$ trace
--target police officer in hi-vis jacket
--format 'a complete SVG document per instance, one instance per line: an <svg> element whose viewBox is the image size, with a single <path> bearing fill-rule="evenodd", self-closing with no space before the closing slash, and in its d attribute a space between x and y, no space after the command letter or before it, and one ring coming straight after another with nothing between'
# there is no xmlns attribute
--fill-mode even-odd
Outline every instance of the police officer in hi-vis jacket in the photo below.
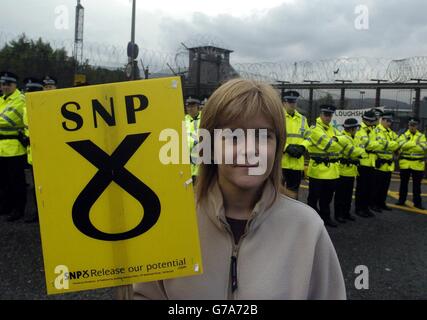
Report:
<svg viewBox="0 0 427 320"><path fill-rule="evenodd" d="M322 105L320 108L320 117L316 120L316 124L310 128L307 138L309 143L307 148L310 155L310 160L307 174L309 178L309 192L307 201L309 206L316 210L324 222L326 226L337 227L337 224L331 219L330 212L330 204L333 198L336 186L339 176L339 161L341 152L343 148L340 144L337 136L341 135L338 129L334 128L331 124L332 117L336 109L334 105Z"/></svg>
<svg viewBox="0 0 427 320"><path fill-rule="evenodd" d="M396 205L405 205L406 198L408 193L408 186L410 177L412 176L413 186L413 203L416 208L424 210L421 198L421 183L424 175L425 165L425 159L427 148L426 136L418 130L419 122L418 118L413 117L408 120L408 130L399 136L398 142L400 149L399 163L401 184L400 182L399 199Z"/></svg>
<svg viewBox="0 0 427 320"><path fill-rule="evenodd" d="M295 91L287 91L283 93L282 99L284 108L286 131L286 142L282 159L282 173L284 184L287 190L287 194L293 198L298 200L298 193L302 177L302 173L304 169L304 154L309 143L305 138L305 136L309 129L307 118L296 110L299 93Z"/></svg>

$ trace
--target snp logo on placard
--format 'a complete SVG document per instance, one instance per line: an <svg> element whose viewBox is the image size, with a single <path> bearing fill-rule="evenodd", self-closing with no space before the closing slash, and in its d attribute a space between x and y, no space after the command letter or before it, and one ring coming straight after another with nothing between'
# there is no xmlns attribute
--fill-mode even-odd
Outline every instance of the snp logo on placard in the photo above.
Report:
<svg viewBox="0 0 427 320"><path fill-rule="evenodd" d="M54 269L55 274L59 274L55 279L54 284L55 288L59 290L65 290L69 289L69 270L67 266L63 265L59 265Z"/></svg>

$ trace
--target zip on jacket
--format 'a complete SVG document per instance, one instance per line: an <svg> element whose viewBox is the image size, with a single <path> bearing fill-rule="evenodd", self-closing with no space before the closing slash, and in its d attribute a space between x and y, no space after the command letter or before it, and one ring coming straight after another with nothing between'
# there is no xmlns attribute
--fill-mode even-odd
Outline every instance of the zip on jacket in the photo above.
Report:
<svg viewBox="0 0 427 320"><path fill-rule="evenodd" d="M240 238L237 244L236 244L234 239L234 235L228 223L225 222L220 219L220 221L225 228L231 239L232 243L232 249L230 261L230 273L228 291L228 300L236 300L236 295L235 293L238 288L238 256L240 247L244 239L248 233L248 228L250 223L252 219L247 220L246 226L244 232Z"/></svg>

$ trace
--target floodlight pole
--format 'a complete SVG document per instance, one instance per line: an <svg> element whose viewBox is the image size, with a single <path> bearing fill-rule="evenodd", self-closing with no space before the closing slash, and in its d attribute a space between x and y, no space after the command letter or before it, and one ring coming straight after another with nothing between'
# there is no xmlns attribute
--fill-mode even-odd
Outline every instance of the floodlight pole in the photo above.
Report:
<svg viewBox="0 0 427 320"><path fill-rule="evenodd" d="M135 30L136 10L136 0L133 0L132 13L132 17L131 36L131 41L132 45L130 62L132 67L131 70L131 80L135 80L135 69L134 64L135 36Z"/></svg>

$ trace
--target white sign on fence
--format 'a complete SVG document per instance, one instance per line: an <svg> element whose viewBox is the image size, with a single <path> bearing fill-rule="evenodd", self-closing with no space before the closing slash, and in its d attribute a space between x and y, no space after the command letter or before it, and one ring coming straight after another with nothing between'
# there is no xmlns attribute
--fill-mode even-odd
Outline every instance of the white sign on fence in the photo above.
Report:
<svg viewBox="0 0 427 320"><path fill-rule="evenodd" d="M360 124L362 121L362 116L364 112L371 110L371 108L365 108L367 109L362 109L342 110L336 110L334 116L332 120L333 126L339 129L343 129L343 125L345 120L349 118L353 118L357 119ZM384 111L385 107L379 107L378 109Z"/></svg>

